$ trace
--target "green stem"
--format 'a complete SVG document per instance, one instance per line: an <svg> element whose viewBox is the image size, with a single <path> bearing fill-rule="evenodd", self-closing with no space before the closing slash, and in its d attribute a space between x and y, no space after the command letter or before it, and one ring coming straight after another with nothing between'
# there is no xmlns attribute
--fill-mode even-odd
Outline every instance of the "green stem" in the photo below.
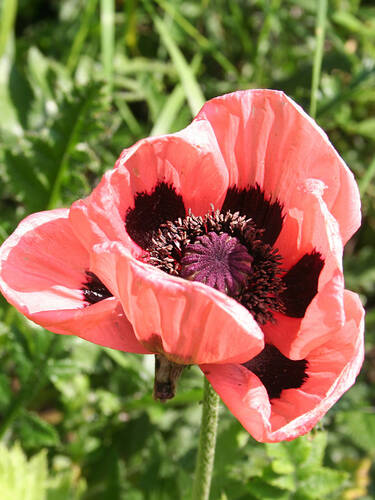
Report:
<svg viewBox="0 0 375 500"><path fill-rule="evenodd" d="M107 83L107 92L109 97L111 97L113 84L113 63L115 47L115 4L114 0L101 0L100 7L100 17L101 39L101 53L103 69L103 73Z"/></svg>
<svg viewBox="0 0 375 500"><path fill-rule="evenodd" d="M315 119L317 107L317 94L320 80L321 68L322 64L325 35L326 22L327 16L328 0L319 0L316 22L316 47L314 56L311 91L310 114Z"/></svg>
<svg viewBox="0 0 375 500"><path fill-rule="evenodd" d="M194 480L192 498L194 500L208 500L209 498L212 475L215 452L216 438L218 419L219 401L219 397L215 392L205 377L204 386L204 391L202 417L199 445Z"/></svg>

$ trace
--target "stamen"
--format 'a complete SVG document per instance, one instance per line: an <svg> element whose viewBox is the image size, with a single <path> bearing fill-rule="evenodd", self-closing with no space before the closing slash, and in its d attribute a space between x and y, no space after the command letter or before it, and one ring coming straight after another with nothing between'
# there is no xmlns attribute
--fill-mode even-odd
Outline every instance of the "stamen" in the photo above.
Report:
<svg viewBox="0 0 375 500"><path fill-rule="evenodd" d="M85 301L90 304L94 304L103 300L109 297L113 297L111 293L99 279L95 274L89 271L85 272L87 279L83 284L81 290L82 290Z"/></svg>
<svg viewBox="0 0 375 500"><path fill-rule="evenodd" d="M280 297L285 288L282 280L281 257L276 250L262 240L263 230L257 229L252 220L229 211L223 213L217 210L203 216L194 216L190 211L187 217L164 223L154 235L144 257L145 261L170 274L202 282L230 295L247 308L251 312L258 323L263 324L273 320L273 312L282 311L284 307Z"/></svg>

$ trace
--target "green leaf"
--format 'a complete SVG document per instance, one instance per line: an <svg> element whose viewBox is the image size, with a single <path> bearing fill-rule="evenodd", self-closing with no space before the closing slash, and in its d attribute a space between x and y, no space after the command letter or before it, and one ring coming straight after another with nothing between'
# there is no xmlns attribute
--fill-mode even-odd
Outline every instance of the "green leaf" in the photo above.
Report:
<svg viewBox="0 0 375 500"><path fill-rule="evenodd" d="M49 479L48 483L47 496L47 500L80 500L86 490L86 485L85 481L81 478L77 480L76 474L76 470L73 468L70 470L59 474L55 477Z"/></svg>
<svg viewBox="0 0 375 500"><path fill-rule="evenodd" d="M33 211L56 207L60 203L62 187L67 180L68 171L76 157L82 164L82 150L77 147L81 141L86 141L101 129L101 125L95 114L104 106L101 92L102 84L90 83L86 86L74 89L71 93L66 95L59 105L59 112L49 125L48 129L37 135L29 133L18 148L9 149L5 151L5 174L11 182L11 187L19 200L27 204L28 210Z"/></svg>
<svg viewBox="0 0 375 500"><path fill-rule="evenodd" d="M28 460L22 450L19 444L8 450L4 445L0 443L0 496L1 500L46 500L46 494L47 464L46 456L46 452L42 451Z"/></svg>
<svg viewBox="0 0 375 500"><path fill-rule="evenodd" d="M362 178L358 181L360 192L362 197L364 197L370 184L372 180L375 175L375 160L374 158L372 162L371 162Z"/></svg>
<svg viewBox="0 0 375 500"><path fill-rule="evenodd" d="M26 105L24 98L27 94L25 81L20 76L19 72L15 71L10 59L6 56L0 59L0 114L2 118L0 125L0 131L2 136L9 142L10 138L16 139L18 140L23 134L23 129L20 122L20 118L17 105L14 99L15 96L22 96L21 104Z"/></svg>
<svg viewBox="0 0 375 500"><path fill-rule="evenodd" d="M31 449L54 446L58 445L60 441L59 436L55 428L50 424L33 413L27 412L18 420L18 431L24 447L26 449Z"/></svg>
<svg viewBox="0 0 375 500"><path fill-rule="evenodd" d="M375 118L369 118L360 122L350 122L345 125L345 130L353 134L357 134L367 138L375 140Z"/></svg>
<svg viewBox="0 0 375 500"><path fill-rule="evenodd" d="M365 37L374 38L375 34L374 26L368 26L349 12L340 9L335 11L332 16L333 21L350 31Z"/></svg>
<svg viewBox="0 0 375 500"><path fill-rule="evenodd" d="M309 499L320 500L324 498L330 498L330 495L343 487L348 477L348 473L327 468L322 467L312 470L305 479L299 482L298 489L298 493L304 495L304 497Z"/></svg>
<svg viewBox="0 0 375 500"><path fill-rule="evenodd" d="M256 498L260 500L289 500L290 496L289 492L273 486L269 484L263 480L259 478L254 478L249 481L248 487L248 491Z"/></svg>
<svg viewBox="0 0 375 500"><path fill-rule="evenodd" d="M338 423L343 424L345 431L354 443L365 451L373 455L374 454L375 432L375 413L365 413L362 411L350 411L348 412L340 412L337 416Z"/></svg>
<svg viewBox="0 0 375 500"><path fill-rule="evenodd" d="M11 389L10 380L5 374L0 374L0 412L2 413L4 409L6 409L10 403L12 397L12 393Z"/></svg>
<svg viewBox="0 0 375 500"><path fill-rule="evenodd" d="M4 53L10 36L13 30L15 20L17 11L17 0L3 0L1 8L0 25L0 59Z"/></svg>

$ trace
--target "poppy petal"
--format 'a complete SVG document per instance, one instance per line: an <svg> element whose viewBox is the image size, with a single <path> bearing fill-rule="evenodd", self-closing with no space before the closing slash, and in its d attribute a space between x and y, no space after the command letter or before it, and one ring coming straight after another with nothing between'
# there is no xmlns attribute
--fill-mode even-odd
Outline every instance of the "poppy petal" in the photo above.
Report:
<svg viewBox="0 0 375 500"><path fill-rule="evenodd" d="M223 363L235 360L241 362L248 358L249 349L255 355L263 349L263 333L248 311L233 299L204 284L171 276L151 266L134 259L126 248L117 243L94 246L91 265L94 272L100 276L104 283L110 285L116 278L118 294L126 314L133 326L138 339L148 350L162 353L174 362L185 364L197 364L202 362Z"/></svg>
<svg viewBox="0 0 375 500"><path fill-rule="evenodd" d="M258 229L263 229L262 240L272 246L275 242L281 231L283 223L283 207L277 200L273 201L269 196L268 198L258 184L244 189L240 189L232 187L228 189L222 208L223 213L229 210L233 213L239 211L240 215L252 219Z"/></svg>
<svg viewBox="0 0 375 500"><path fill-rule="evenodd" d="M152 354L137 339L134 333L133 327L126 317L118 298L111 297L91 306L82 309L51 311L42 311L28 317L52 332L62 334L73 334L98 345L126 352L130 352L140 354Z"/></svg>
<svg viewBox="0 0 375 500"><path fill-rule="evenodd" d="M123 242L136 257L142 253L138 245L145 248L154 231L164 222L168 220L172 221L185 216L190 208L195 215L202 215L210 211L212 205L217 208L221 206L228 186L228 174L214 136L208 124L204 122L195 122L179 133L158 137L152 137L140 141L126 152L116 163L116 168L105 174L100 184L89 197L73 204L70 215L74 230L87 249L106 240ZM134 242L129 236L135 235Z"/></svg>
<svg viewBox="0 0 375 500"><path fill-rule="evenodd" d="M31 320L56 333L73 334L101 345L131 352L149 353L137 340L132 328L116 298L110 297L91 305L86 301L83 289L84 284L87 280L86 272L89 268L89 254L74 235L69 221L67 209L59 209L34 214L23 220L15 231L0 248L0 288L7 300Z"/></svg>
<svg viewBox="0 0 375 500"><path fill-rule="evenodd" d="M243 365L236 364L220 365L205 365L200 367L214 388L229 409L256 440L264 442L274 442L293 439L308 432L329 409L354 382L362 364L364 355L363 326L364 311L358 296L351 292L345 291L344 298L346 319L344 325L335 331L328 341L307 353L306 381L300 387L282 390L279 398L269 399L266 388L258 377Z"/></svg>
<svg viewBox="0 0 375 500"><path fill-rule="evenodd" d="M263 330L267 340L275 345L285 355L293 359L302 359L307 351L320 343L324 343L334 330L343 325L345 319L343 303L344 278L342 268L342 245L337 222L327 208L321 196L322 187L318 180L310 183L308 179L296 192L291 202L292 206L286 214L283 228L275 245L283 257L283 264L289 271L286 275L294 272L293 280L286 279L284 283L291 285L284 294L286 309L286 315L275 313L275 323L266 325ZM319 273L311 274L312 270L300 272L295 272L301 260L314 253L320 255L320 261L325 263ZM287 317L289 306L300 308L305 307L304 316L294 314L294 318Z"/></svg>
<svg viewBox="0 0 375 500"><path fill-rule="evenodd" d="M359 192L353 175L330 143L324 131L294 102L282 92L264 89L239 91L212 99L205 104L195 120L208 120L215 134L228 169L229 177L229 186L244 189L258 184L266 195L278 200L287 208L297 186L307 178L321 179L326 187L323 198L328 208L339 224L341 237L344 244L358 228L360 224L360 203Z"/></svg>

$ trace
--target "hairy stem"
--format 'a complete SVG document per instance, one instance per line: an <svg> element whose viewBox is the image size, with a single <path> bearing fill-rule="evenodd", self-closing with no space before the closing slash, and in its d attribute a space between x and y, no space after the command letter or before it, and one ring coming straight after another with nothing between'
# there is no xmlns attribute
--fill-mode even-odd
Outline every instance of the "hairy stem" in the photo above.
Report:
<svg viewBox="0 0 375 500"><path fill-rule="evenodd" d="M192 500L208 500L209 498L215 452L216 439L218 419L219 401L219 397L215 392L206 378L204 379L204 392L202 416L199 445L195 473L192 496Z"/></svg>

